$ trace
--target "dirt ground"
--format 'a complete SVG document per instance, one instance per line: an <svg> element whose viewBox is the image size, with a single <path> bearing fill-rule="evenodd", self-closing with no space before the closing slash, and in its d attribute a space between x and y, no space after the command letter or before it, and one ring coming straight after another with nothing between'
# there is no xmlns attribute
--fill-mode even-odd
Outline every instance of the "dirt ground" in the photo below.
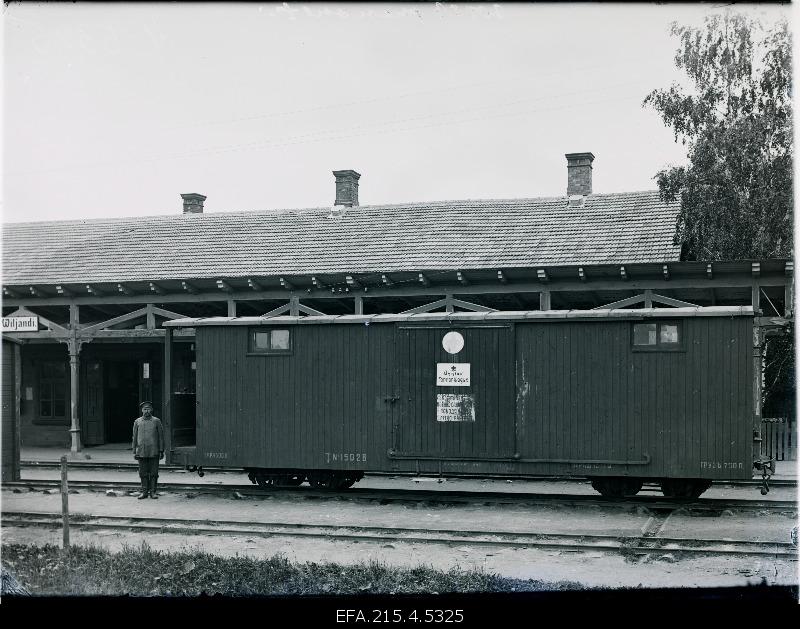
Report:
<svg viewBox="0 0 800 629"><path fill-rule="evenodd" d="M725 587L758 583L798 585L798 561L784 558L755 558L738 555L687 559L664 550L632 560L615 553L501 548L466 544L460 545L303 539L288 536L231 538L205 535L150 534L71 530L72 544L100 546L111 551L146 542L154 549L169 551L194 549L225 556L269 557L280 553L297 562L336 562L346 564L371 561L411 567L422 564L445 570L453 567L476 568L508 577L576 581L588 587ZM381 505L375 502L301 500L277 496L238 499L233 496L180 492L163 494L161 499L140 501L131 496L82 491L69 497L71 514L147 516L202 520L233 520L247 522L292 522L368 526L419 527L449 529L478 529L513 532L595 534L638 536L653 526L652 513L632 508L571 508L524 506L437 505L425 502ZM748 539L787 542L792 527L797 524L796 515L761 512L724 512L714 517L693 517L679 510L668 517L659 532L660 537ZM60 512L61 495L38 492L15 493L7 488L2 489L2 511ZM60 544L61 531L2 526L2 543ZM476 483L488 490L493 488L480 481L438 483L427 481L419 485L462 489ZM382 486L393 483L408 486L413 480L370 479ZM231 482L242 483L244 478L236 475ZM213 485L225 479L207 478ZM561 492L565 491L564 484L553 483Z"/></svg>

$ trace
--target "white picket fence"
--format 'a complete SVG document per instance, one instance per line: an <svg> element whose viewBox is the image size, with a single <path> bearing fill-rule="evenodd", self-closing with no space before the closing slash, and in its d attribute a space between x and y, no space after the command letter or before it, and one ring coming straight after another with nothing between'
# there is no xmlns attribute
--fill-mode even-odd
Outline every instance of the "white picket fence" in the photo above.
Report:
<svg viewBox="0 0 800 629"><path fill-rule="evenodd" d="M796 423L790 418L782 417L780 418L763 418L761 434L762 439L761 448L762 455L771 457L778 461L793 461L797 459L797 443Z"/></svg>

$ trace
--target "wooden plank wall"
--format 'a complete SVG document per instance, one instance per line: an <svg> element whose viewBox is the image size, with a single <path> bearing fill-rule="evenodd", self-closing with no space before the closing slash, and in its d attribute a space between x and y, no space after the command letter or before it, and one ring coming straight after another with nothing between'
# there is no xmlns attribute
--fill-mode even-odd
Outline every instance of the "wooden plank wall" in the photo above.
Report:
<svg viewBox="0 0 800 629"><path fill-rule="evenodd" d="M248 331L246 327L198 328L196 337L198 392L197 456L199 464L268 467L292 467L352 469L380 469L385 466L392 422L393 405L384 401L397 393L394 326L341 325L337 326L291 326L293 351L291 355L247 356Z"/></svg>
<svg viewBox="0 0 800 629"><path fill-rule="evenodd" d="M696 318L683 320L684 352L633 351L631 340L632 321L580 323L537 323L517 326L517 387L521 393L523 431L522 458L564 458L588 460L641 460L646 452L652 459L648 466L615 466L584 464L548 464L536 469L541 473L573 473L577 474L730 478L751 478L753 402L752 398L751 319L743 318Z"/></svg>
<svg viewBox="0 0 800 629"><path fill-rule="evenodd" d="M17 411L16 372L16 364L15 347L13 343L2 341L2 383L1 387L2 401L2 449L2 481L14 481L20 479L19 455L19 419Z"/></svg>
<svg viewBox="0 0 800 629"><path fill-rule="evenodd" d="M398 403L400 437L397 441L399 454L450 457L512 457L515 451L514 412L514 367L513 326L494 326L488 327L402 327L397 331L401 342L398 358L402 366L401 383L401 399ZM437 422L437 395L439 394L473 395L475 412L475 422ZM467 387L445 387L436 385L436 363L468 363L471 367L471 384ZM442 347L442 338L450 330L463 334L465 345L457 355L448 354Z"/></svg>
<svg viewBox="0 0 800 629"><path fill-rule="evenodd" d="M197 464L206 465L387 470L415 470L414 460L390 461L386 454L391 447L431 456L508 457L508 462L449 464L441 469L542 474L661 477L750 478L752 470L752 320L747 317L682 319L683 351L633 352L631 337L633 321L551 322L517 323L512 333L493 337L488 330L467 334L470 360L454 359L440 351L442 330L408 331L391 324L292 325L292 355L247 356L248 327L240 326L197 328L198 394ZM435 362L469 362L476 365L477 418L484 424L470 427L436 425ZM644 466L589 463L596 460L637 461L648 455L652 461ZM571 459L572 463L524 463L525 459ZM514 438L521 461L512 460ZM494 374L481 385L481 370ZM429 462L419 467L435 470L439 463ZM385 400L397 395L402 399L394 405Z"/></svg>

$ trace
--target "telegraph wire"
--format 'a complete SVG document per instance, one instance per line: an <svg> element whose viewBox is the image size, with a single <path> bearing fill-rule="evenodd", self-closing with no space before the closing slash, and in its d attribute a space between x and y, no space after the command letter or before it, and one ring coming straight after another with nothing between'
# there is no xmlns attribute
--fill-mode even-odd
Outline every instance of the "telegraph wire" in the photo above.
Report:
<svg viewBox="0 0 800 629"><path fill-rule="evenodd" d="M495 109L502 107L509 107L528 102L536 102L556 98L560 98L595 92L603 92L629 85L644 83L648 79L641 79L612 85L597 89L580 90L557 95L548 95L524 98L502 103L429 114L379 123L351 126L348 131L386 127L399 124L435 118ZM195 155L222 151L254 148L266 144L271 145L282 140L263 140L241 144L218 147L210 147L192 152L188 155ZM335 132L327 131L317 131L310 133L286 138L286 140L300 140L310 137L328 135Z"/></svg>
<svg viewBox="0 0 800 629"><path fill-rule="evenodd" d="M250 115L222 120L215 120L170 127L170 129L186 129L207 126L213 126L281 117L347 107L358 105L410 98L417 96L496 84L516 81L522 83L535 81L543 76L549 76L562 74L570 72L579 72L606 67L605 63L564 70L560 69L530 75L511 77L489 81L475 82L404 93L318 106L308 108Z"/></svg>
<svg viewBox="0 0 800 629"><path fill-rule="evenodd" d="M137 164L150 164L165 160L180 159L248 150L283 147L310 143L331 141L368 136L371 132L334 135L329 131L316 131L309 133L276 140L269 140L224 146L212 147L168 155L122 160L108 161L24 171L15 171L5 172L6 176L20 176L80 169L92 169ZM503 118L547 111L578 108L590 105L634 99L641 99L640 95L580 102L543 108L528 109L517 112L502 113L459 120L448 120L429 124L393 129L380 129L384 127L433 118L511 106L525 102L533 102L592 92L603 92L623 85L638 84L643 80L626 82L598 89L591 89L557 95L533 97L510 102L420 116L369 125L357 125L349 130L375 129L374 134L399 133L423 129L442 127L473 122Z"/></svg>

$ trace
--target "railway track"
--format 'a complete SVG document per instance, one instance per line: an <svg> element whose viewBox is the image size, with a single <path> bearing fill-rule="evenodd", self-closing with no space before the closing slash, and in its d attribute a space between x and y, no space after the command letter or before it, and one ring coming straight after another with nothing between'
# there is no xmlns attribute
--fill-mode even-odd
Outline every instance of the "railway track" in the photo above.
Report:
<svg viewBox="0 0 800 629"><path fill-rule="evenodd" d="M378 502L384 504L395 502L427 502L439 504L458 504L563 506L584 507L595 506L623 508L645 507L652 510L684 508L688 513L704 514L727 510L746 511L793 512L797 511L797 502L784 500L702 498L694 500L667 499L662 496L638 495L634 498L619 500L606 499L595 495L517 493L503 492L410 489L388 489L352 488L342 491L320 490L307 487L285 488L269 490L250 485L181 483L158 483L161 492L221 495L257 498L268 499L273 498L341 500ZM70 490L135 492L139 490L139 484L132 482L72 480L69 484ZM60 480L23 480L3 483L3 488L18 492L29 491L59 491Z"/></svg>
<svg viewBox="0 0 800 629"><path fill-rule="evenodd" d="M73 469L86 470L105 470L134 471L138 470L138 464L134 463L78 461L69 461L69 467ZM590 481L556 476L515 476L508 479L519 481L540 481L571 483L580 482L586 483ZM714 481L714 487L758 487L763 483L760 479L733 481ZM21 469L60 469L60 463L56 461L21 461ZM448 478L475 480L507 480L502 476L491 477L471 475L448 474ZM797 487L796 479L773 479L769 481L770 487ZM242 470L238 469L204 467L205 473L243 474ZM364 477L397 477L402 475L395 472L367 472ZM160 465L160 471L185 471L185 467L169 465ZM649 487L658 488L657 483L644 483L644 490ZM411 474L403 478L413 478Z"/></svg>
<svg viewBox="0 0 800 629"><path fill-rule="evenodd" d="M152 518L121 516L98 516L70 515L70 527L78 529L189 535L206 535L253 538L286 537L356 542L433 544L481 546L551 550L566 552L603 552L618 553L631 557L668 554L672 560L678 556L742 555L797 560L797 549L789 542L769 542L749 540L730 540L653 537L631 537L591 534L585 535L507 531L483 531L448 529L314 524L289 522L201 521L170 518ZM57 529L61 527L61 515L57 513L12 512L3 513L4 527L32 527Z"/></svg>

